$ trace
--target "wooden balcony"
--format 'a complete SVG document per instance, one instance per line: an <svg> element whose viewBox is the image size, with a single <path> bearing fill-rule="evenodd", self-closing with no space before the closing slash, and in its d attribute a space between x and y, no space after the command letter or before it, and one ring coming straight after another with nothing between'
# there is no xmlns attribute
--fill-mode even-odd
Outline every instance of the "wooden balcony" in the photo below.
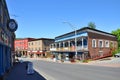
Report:
<svg viewBox="0 0 120 80"><path fill-rule="evenodd" d="M72 47L68 47L56 48L50 48L50 51L75 51L75 46L70 46ZM80 46L77 46L77 51L88 51L88 46L82 46L84 47Z"/></svg>

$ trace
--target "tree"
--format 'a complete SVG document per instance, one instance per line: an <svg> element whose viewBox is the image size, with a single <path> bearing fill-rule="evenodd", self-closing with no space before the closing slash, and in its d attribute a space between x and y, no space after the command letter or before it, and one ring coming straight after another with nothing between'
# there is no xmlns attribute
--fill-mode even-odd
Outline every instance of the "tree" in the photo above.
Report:
<svg viewBox="0 0 120 80"><path fill-rule="evenodd" d="M112 31L112 34L116 36L117 38L118 44L118 48L120 48L120 29L116 29L118 30Z"/></svg>
<svg viewBox="0 0 120 80"><path fill-rule="evenodd" d="M88 23L88 27L89 27L93 29L97 28L96 27L95 23L91 22Z"/></svg>

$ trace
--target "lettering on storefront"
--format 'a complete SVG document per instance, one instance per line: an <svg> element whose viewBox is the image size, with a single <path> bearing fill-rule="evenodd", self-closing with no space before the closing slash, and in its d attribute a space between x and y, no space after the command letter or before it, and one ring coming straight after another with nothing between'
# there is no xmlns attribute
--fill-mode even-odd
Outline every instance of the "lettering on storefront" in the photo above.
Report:
<svg viewBox="0 0 120 80"><path fill-rule="evenodd" d="M0 28L0 42L6 45L8 45L9 38L8 37L6 33Z"/></svg>
<svg viewBox="0 0 120 80"><path fill-rule="evenodd" d="M2 29L0 27L0 43L2 40L1 39L1 35Z"/></svg>

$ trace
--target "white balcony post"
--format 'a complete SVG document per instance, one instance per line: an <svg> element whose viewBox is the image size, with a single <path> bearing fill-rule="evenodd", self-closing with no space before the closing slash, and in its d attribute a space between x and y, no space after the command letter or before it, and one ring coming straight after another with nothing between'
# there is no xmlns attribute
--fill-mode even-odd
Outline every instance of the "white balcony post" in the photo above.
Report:
<svg viewBox="0 0 120 80"><path fill-rule="evenodd" d="M60 49L61 43L59 43L59 51Z"/></svg>
<svg viewBox="0 0 120 80"><path fill-rule="evenodd" d="M52 47L53 49L53 45L52 43Z"/></svg>
<svg viewBox="0 0 120 80"><path fill-rule="evenodd" d="M70 41L68 41L68 46L70 52Z"/></svg>
<svg viewBox="0 0 120 80"><path fill-rule="evenodd" d="M55 48L57 48L57 43L55 43Z"/></svg>
<svg viewBox="0 0 120 80"><path fill-rule="evenodd" d="M65 48L65 42L63 42L63 48Z"/></svg>
<svg viewBox="0 0 120 80"><path fill-rule="evenodd" d="M82 50L84 47L84 40L82 36Z"/></svg>

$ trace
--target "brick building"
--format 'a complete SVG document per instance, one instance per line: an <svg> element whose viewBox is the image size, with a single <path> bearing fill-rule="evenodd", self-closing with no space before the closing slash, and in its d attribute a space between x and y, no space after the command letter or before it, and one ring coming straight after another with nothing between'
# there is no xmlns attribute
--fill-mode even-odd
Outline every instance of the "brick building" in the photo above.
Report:
<svg viewBox="0 0 120 80"><path fill-rule="evenodd" d="M15 20L11 19L10 18L6 2L5 0L0 0L0 80L3 80L4 78L5 73L7 73L13 65L13 61L14 57L13 54L14 56L14 43L15 35L14 31L16 31L17 27L17 22L16 24ZM11 20L12 22L13 25L11 25Z"/></svg>
<svg viewBox="0 0 120 80"><path fill-rule="evenodd" d="M45 55L46 51L50 51L50 46L49 45L54 42L54 39L42 38L38 38L40 39L35 39L31 41L28 42L28 50L29 56L30 54L32 58L33 56L36 57L41 57L46 55L46 53Z"/></svg>
<svg viewBox="0 0 120 80"><path fill-rule="evenodd" d="M27 56L28 44L28 42L35 39L36 38L17 38L19 39L15 39L14 45L16 54L21 56ZM20 55L20 54L21 54L22 55Z"/></svg>
<svg viewBox="0 0 120 80"><path fill-rule="evenodd" d="M109 33L95 29L89 28L90 27L85 27L83 28L82 28L78 30L76 30L76 37L75 35L75 31L71 32L55 37L55 43L51 44L50 47L51 45L50 51L54 54L57 59L62 59L69 60L75 58L76 55L77 57L77 58L81 60L88 59L97 59L105 57L110 56L112 55L112 51L116 49L117 47L117 40L115 36ZM76 39L76 44L75 41L75 37Z"/></svg>

